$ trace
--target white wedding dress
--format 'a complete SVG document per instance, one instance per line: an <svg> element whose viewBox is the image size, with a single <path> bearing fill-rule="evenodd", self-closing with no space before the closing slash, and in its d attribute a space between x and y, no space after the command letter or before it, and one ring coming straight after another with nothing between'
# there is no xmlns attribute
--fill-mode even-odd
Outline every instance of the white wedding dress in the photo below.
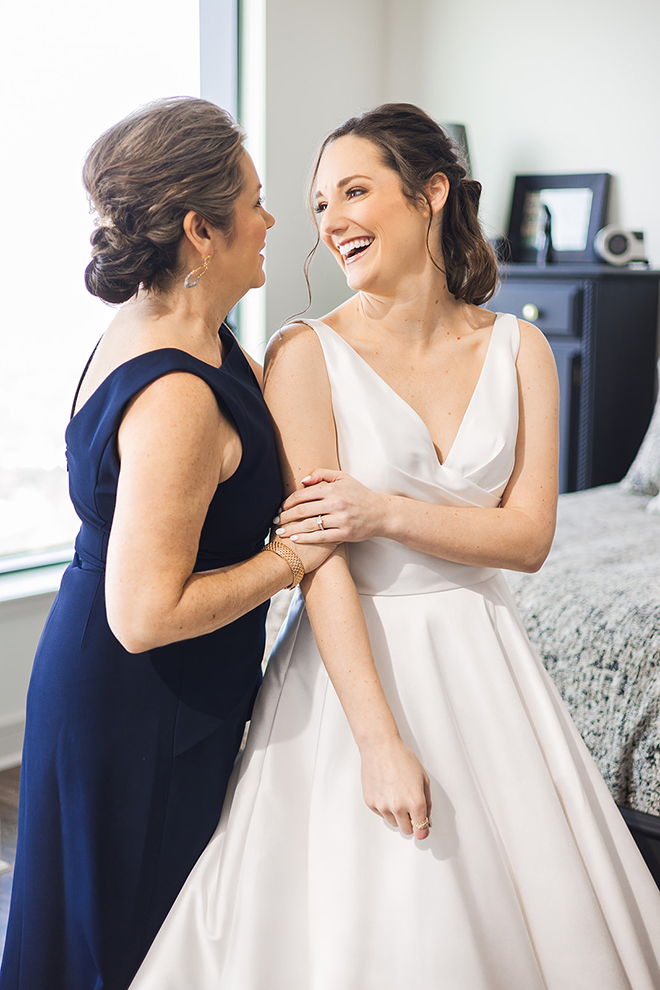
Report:
<svg viewBox="0 0 660 990"><path fill-rule="evenodd" d="M378 670L404 741L415 751L430 776L433 802L431 835L424 843L403 836L367 809L361 793L359 753L317 650L302 600L298 593L267 670L243 757L237 766L216 833L187 881L130 990L516 990L657 990L660 986L660 896L623 821L548 676L529 643L500 571L451 563L379 537L350 547L350 567L362 600ZM498 315L477 387L448 456L441 465L424 422L341 337L320 321L307 321L320 338L329 371L341 467L374 490L452 506L497 507L513 467L518 418L516 368L519 331L515 317Z"/></svg>

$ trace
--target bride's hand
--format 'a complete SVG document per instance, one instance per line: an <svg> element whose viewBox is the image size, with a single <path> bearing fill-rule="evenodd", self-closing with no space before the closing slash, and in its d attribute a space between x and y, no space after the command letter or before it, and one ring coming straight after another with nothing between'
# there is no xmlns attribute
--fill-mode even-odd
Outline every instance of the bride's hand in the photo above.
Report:
<svg viewBox="0 0 660 990"><path fill-rule="evenodd" d="M414 833L416 839L425 839L429 834L429 827L413 828L413 823L420 823L429 819L431 812L431 799L429 778L418 759L400 738L396 737L386 742L361 748L362 768L362 784L365 801L370 809L407 835Z"/></svg>
<svg viewBox="0 0 660 990"><path fill-rule="evenodd" d="M387 507L385 497L372 491L344 472L327 469L317 469L303 481L304 488L295 492L287 498L277 519L277 536L292 538L297 545L354 542L361 542L377 535Z"/></svg>

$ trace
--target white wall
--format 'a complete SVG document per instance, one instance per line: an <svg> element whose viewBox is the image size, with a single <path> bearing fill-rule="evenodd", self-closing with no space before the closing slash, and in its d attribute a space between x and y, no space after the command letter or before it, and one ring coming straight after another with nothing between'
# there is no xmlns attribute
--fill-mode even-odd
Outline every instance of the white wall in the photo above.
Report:
<svg viewBox="0 0 660 990"><path fill-rule="evenodd" d="M335 0L331 3L314 0L267 0L267 79L266 180L267 208L276 216L276 225L268 234L267 261L267 331L269 335L289 316L305 308L307 298L301 265L316 236L304 206L304 190L313 155L324 136L343 120L386 99L388 65L383 57L387 40L389 8L388 0ZM348 294L343 274L320 245L313 269L313 301L309 315L318 317L341 302Z"/></svg>
<svg viewBox="0 0 660 990"><path fill-rule="evenodd" d="M20 761L25 719L25 701L33 657L44 622L56 593L52 592L0 601L0 635L3 643L0 652L0 770L17 765Z"/></svg>
<svg viewBox="0 0 660 990"><path fill-rule="evenodd" d="M660 7L658 0L554 0L553 4L516 0L501 0L498 4L479 0L405 0L409 17L401 19L399 35L408 23L408 37L418 37L423 79L417 74L417 98L435 118L467 123L475 175L483 184L483 217L493 233L506 231L514 175L526 173L610 172L615 178L610 220L645 231L649 256L656 266L660 265L660 197L656 191L660 168Z"/></svg>
<svg viewBox="0 0 660 990"><path fill-rule="evenodd" d="M401 0L335 0L267 0L267 204L278 220L268 237L267 333L272 333L283 319L306 306L306 293L300 267L314 236L303 206L303 189L315 148L329 130L347 117L386 100L417 102L437 119L467 124L474 172L483 185L482 218L489 235L506 231L515 173L610 171L614 178L609 219L645 231L650 259L660 266L660 198L654 186L660 169L660 4L657 0L556 0L553 5L525 0ZM347 296L342 274L320 247L314 267L312 315L321 315Z"/></svg>

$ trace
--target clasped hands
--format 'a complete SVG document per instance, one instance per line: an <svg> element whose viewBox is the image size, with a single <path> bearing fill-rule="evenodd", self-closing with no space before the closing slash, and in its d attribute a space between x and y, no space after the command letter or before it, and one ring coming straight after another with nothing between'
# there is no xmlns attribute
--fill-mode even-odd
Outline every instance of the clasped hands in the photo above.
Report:
<svg viewBox="0 0 660 990"><path fill-rule="evenodd" d="M309 544L361 542L377 535L384 516L385 497L372 491L344 472L320 468L302 480L303 488L293 493L285 500L280 513L274 521L277 526L276 535L281 538L288 538L300 544Z"/></svg>

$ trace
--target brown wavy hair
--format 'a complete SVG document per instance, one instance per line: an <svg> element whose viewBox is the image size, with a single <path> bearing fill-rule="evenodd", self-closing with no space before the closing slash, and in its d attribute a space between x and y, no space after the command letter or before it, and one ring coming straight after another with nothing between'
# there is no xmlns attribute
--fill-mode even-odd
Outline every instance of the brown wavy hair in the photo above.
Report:
<svg viewBox="0 0 660 990"><path fill-rule="evenodd" d="M477 216L482 185L469 177L466 164L459 149L440 126L418 106L405 103L384 104L346 121L327 136L318 153L309 188L309 200L311 209L313 190L322 157L328 146L341 137L352 135L371 141L379 150L383 164L399 175L404 195L417 204L425 201L431 207L425 190L432 176L443 172L449 181L450 189L441 217L440 246L444 268L439 265L434 257L430 239L433 217L430 213L427 234L427 246L432 262L446 275L448 290L455 298L480 306L493 295L498 283L497 261L493 249L483 233ZM320 234L305 263L305 277L320 239Z"/></svg>
<svg viewBox="0 0 660 990"><path fill-rule="evenodd" d="M84 273L88 292L111 303L122 303L136 294L139 288L165 291L180 274L179 248L183 234L183 218L192 209L230 237L233 231L234 203L243 188L243 132L228 113L209 101L190 97L175 97L156 101L140 108L102 134L88 152L83 169L83 182L91 205L99 215L91 238L92 258Z"/></svg>

